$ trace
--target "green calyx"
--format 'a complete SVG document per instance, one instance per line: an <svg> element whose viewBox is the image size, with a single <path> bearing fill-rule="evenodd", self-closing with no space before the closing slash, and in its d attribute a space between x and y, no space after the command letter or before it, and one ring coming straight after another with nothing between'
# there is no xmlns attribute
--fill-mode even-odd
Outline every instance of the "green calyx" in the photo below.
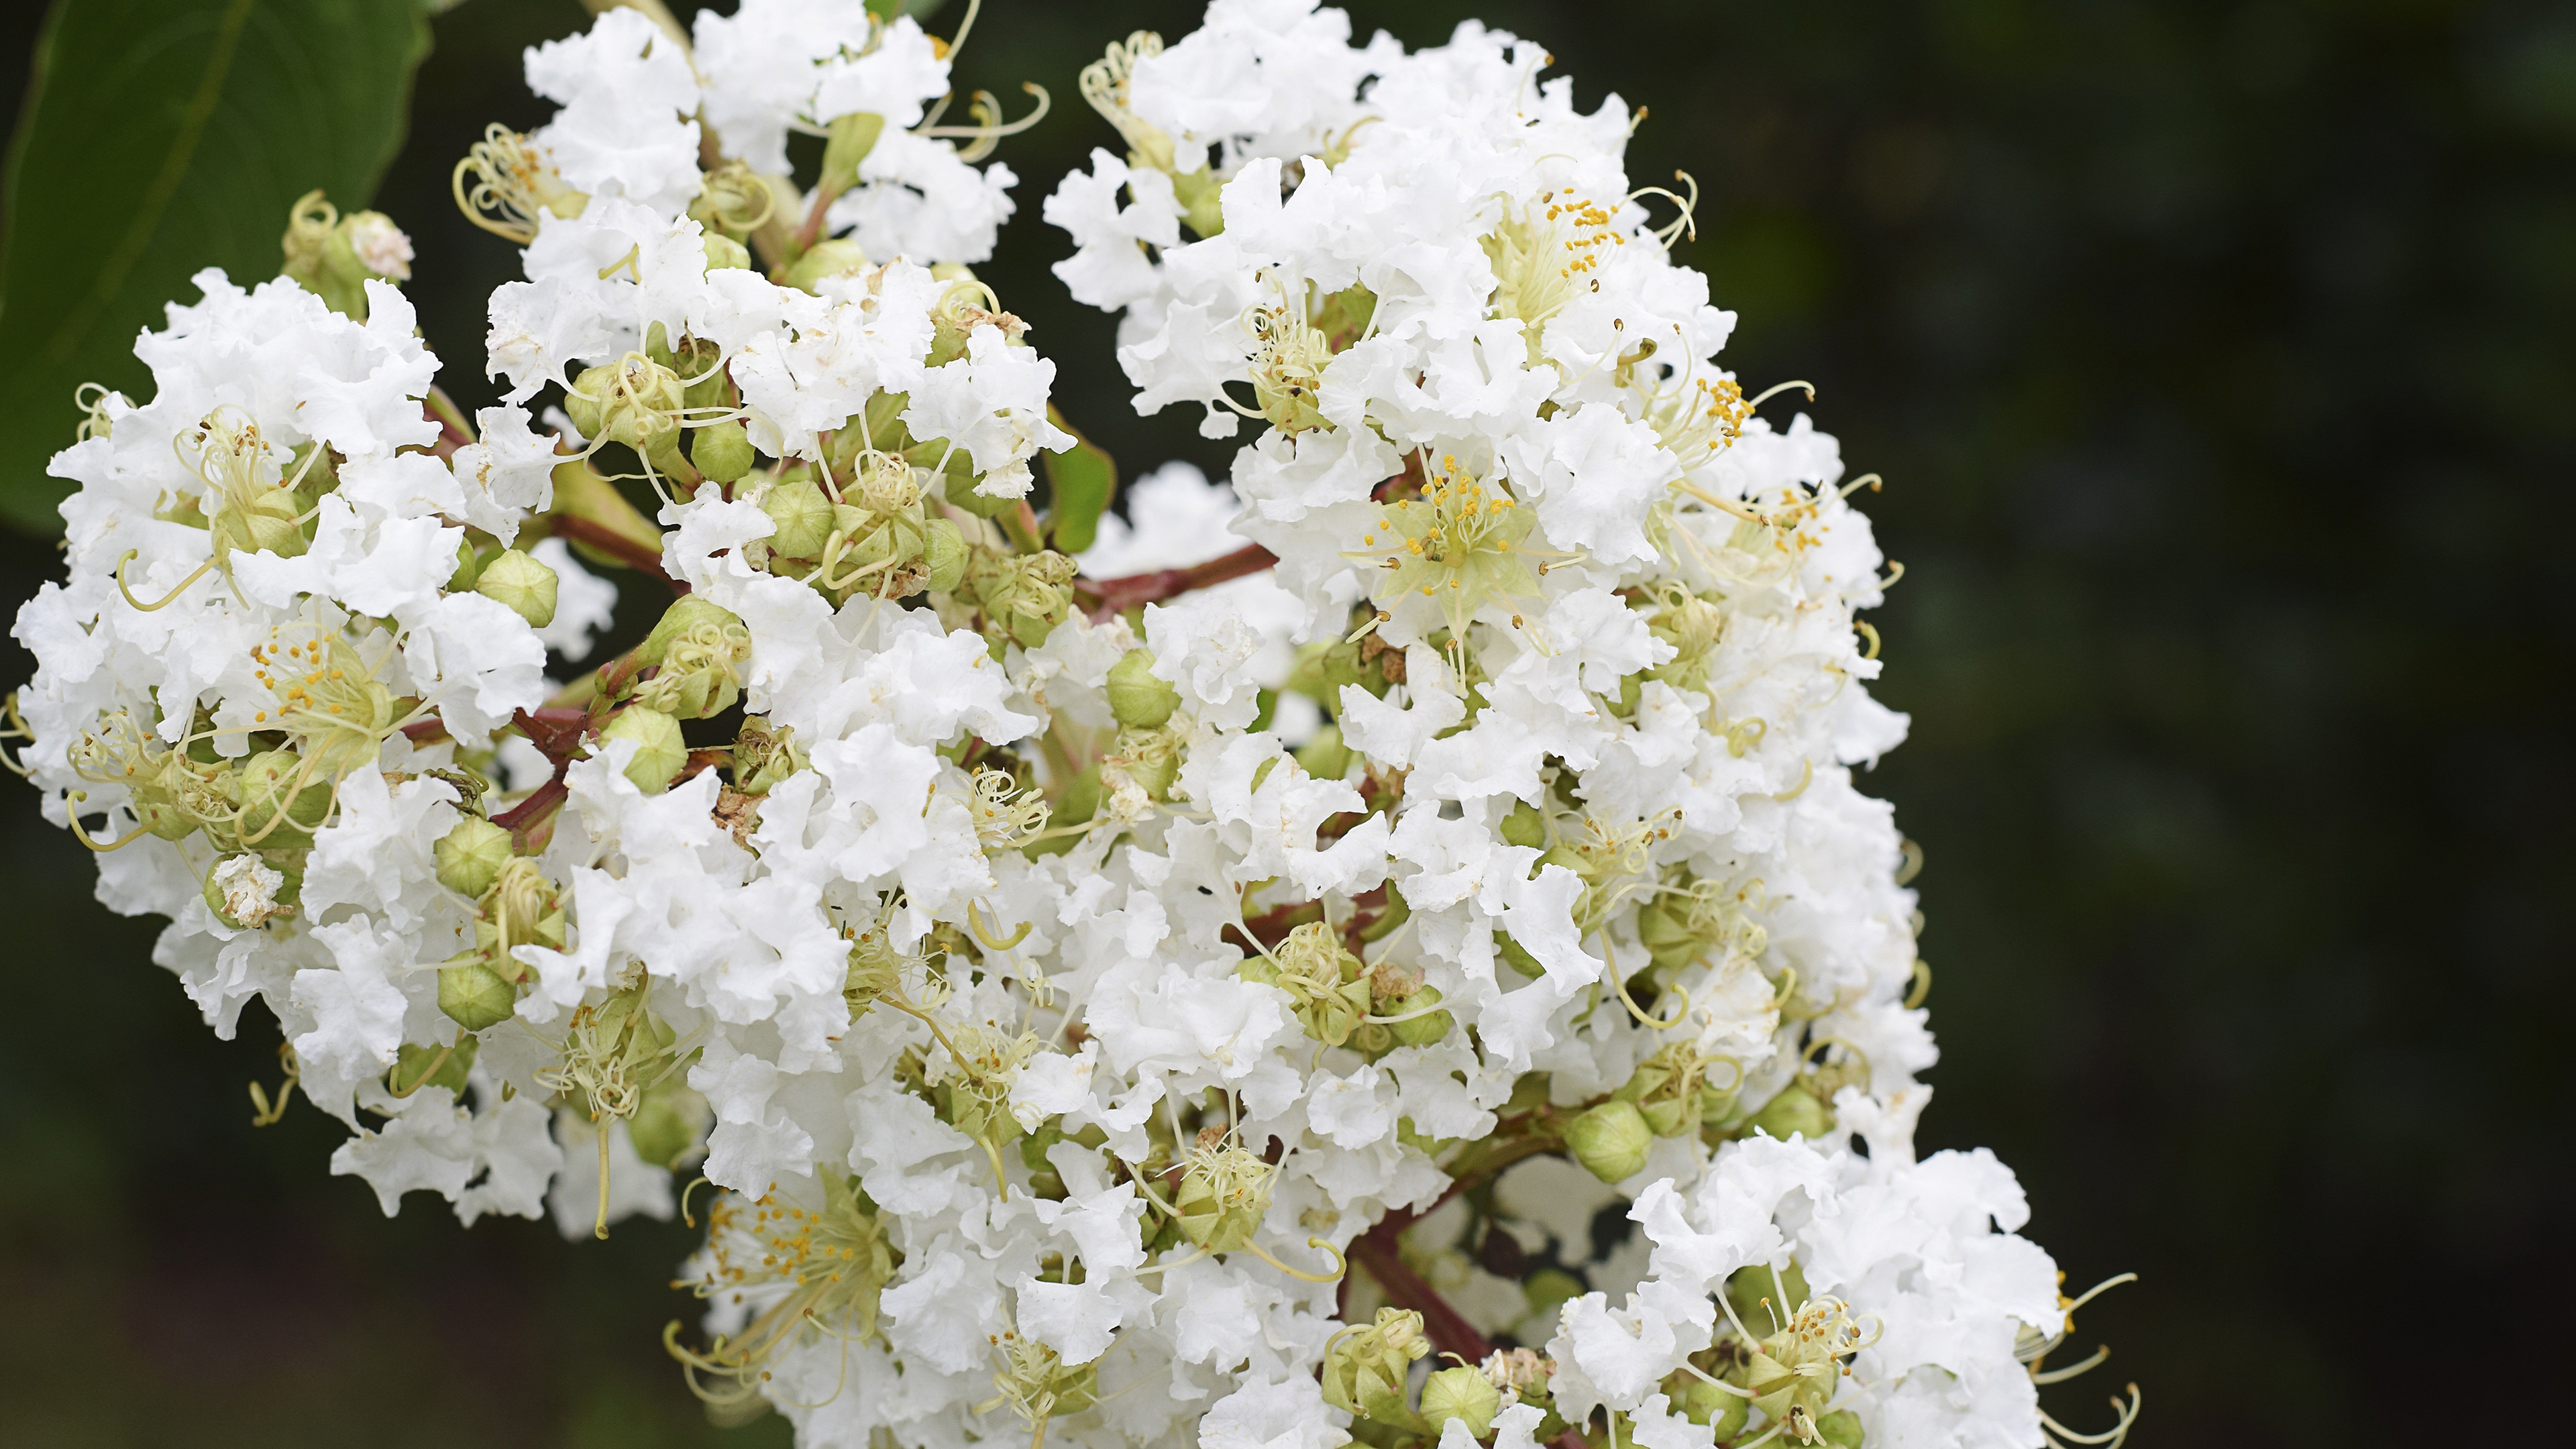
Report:
<svg viewBox="0 0 2576 1449"><path fill-rule="evenodd" d="M1371 1324L1346 1326L1328 1344L1320 1377L1325 1402L1348 1413L1386 1425L1420 1431L1424 1423L1406 1401L1405 1390L1410 1364L1431 1352L1421 1313L1389 1307L1380 1309Z"/></svg>
<svg viewBox="0 0 2576 1449"><path fill-rule="evenodd" d="M384 214L370 210L341 216L318 189L301 196L291 210L288 228L281 239L282 273L324 300L334 310L362 322L368 317L364 285L369 280L396 282L408 280L413 253L411 242Z"/></svg>
<svg viewBox="0 0 2576 1449"><path fill-rule="evenodd" d="M748 628L737 615L692 593L675 601L639 648L635 659L653 675L635 686L632 697L635 703L678 719L708 718L730 708L740 699L741 672L750 661L753 644Z"/></svg>
<svg viewBox="0 0 2576 1449"><path fill-rule="evenodd" d="M1070 614L1071 584L1079 570L1073 559L1052 550L1014 556L976 549L968 561L954 597L974 607L997 656L1006 644L1015 642L1026 648L1036 648Z"/></svg>
<svg viewBox="0 0 2576 1449"><path fill-rule="evenodd" d="M734 788L746 794L760 796L807 766L804 750L795 741L793 728L773 728L766 716L746 715L733 747L730 764Z"/></svg>

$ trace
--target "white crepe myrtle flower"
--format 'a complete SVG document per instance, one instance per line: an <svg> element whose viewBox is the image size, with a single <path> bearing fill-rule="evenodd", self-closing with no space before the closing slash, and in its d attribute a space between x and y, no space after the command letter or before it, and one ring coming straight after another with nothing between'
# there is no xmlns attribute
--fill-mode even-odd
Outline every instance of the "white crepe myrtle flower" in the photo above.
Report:
<svg viewBox="0 0 2576 1449"><path fill-rule="evenodd" d="M9 713L48 817L99 852L102 901L170 920L155 954L220 1033L256 998L279 1022L284 1084L252 1092L264 1123L297 1091L353 1129L330 1163L394 1210L427 1189L460 1216L548 1214L568 1239L680 1213L707 1235L681 1278L706 1311L664 1342L693 1389L730 1416L776 1407L811 1449L941 1444L1510 1447L1595 1435L1652 1449L2116 1443L2139 1401L2100 1434L2068 1429L2039 1405L2072 1314L2011 1175L1987 1153L1914 1153L1931 1041L1909 846L1858 775L1901 739L1866 611L1893 581L1832 439L1717 365L1732 319L1672 253L1691 195L1630 183L1624 101L1582 112L1536 46L1474 24L1417 53L1303 0L1218 0L1192 37L1122 39L1082 79L1116 137L1045 204L1075 249L1056 271L1078 299L1121 312L1119 359L1145 412L1182 403L1239 445L1223 484L1176 463L1136 481L1108 515L1100 460L1052 412L1056 364L972 271L1010 210L995 102L950 117L952 44L849 0L751 0L680 35L621 8L525 57L530 85L562 109L530 136L494 129L458 168L467 214L521 246L523 276L492 295L483 365L508 398L469 417L442 394L399 289L375 278L352 314L285 278L244 289L215 271L139 345L153 397L102 396L65 452L67 571L17 614L39 668ZM626 653L589 659L621 598L654 622ZM823 139L821 175L788 175L794 134Z"/></svg>

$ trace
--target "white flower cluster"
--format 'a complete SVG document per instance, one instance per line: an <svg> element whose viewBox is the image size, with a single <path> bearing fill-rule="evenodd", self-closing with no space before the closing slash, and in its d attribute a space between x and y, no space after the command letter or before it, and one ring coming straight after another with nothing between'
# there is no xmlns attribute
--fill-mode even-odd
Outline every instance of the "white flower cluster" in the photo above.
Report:
<svg viewBox="0 0 2576 1449"><path fill-rule="evenodd" d="M158 953L224 1033L255 994L280 1020L292 1082L357 1130L332 1167L478 1213L553 1214L569 1236L674 1209L673 1168L718 1189L687 1279L709 1306L700 1340L665 1340L705 1398L789 1415L804 1446L960 1446L1014 1430L1076 1444L1293 1449L1369 1444L2039 1445L2038 1365L2069 1321L2012 1176L1984 1153L1914 1156L1931 1047L1904 842L1851 774L1900 740L1905 721L1870 700L1882 561L1828 436L1770 422L1713 358L1734 320L1669 253L1689 201L1628 183L1622 103L1582 115L1528 43L1474 26L1415 54L1302 0L1219 0L1185 41L1131 36L1083 79L1123 139L1045 204L1080 249L1057 270L1083 301L1124 310L1120 355L1144 410L1195 401L1219 437L1252 420L1228 493L1181 467L1147 478L1097 531L1066 489L1037 510L1032 462L1078 443L1049 419L1053 368L971 272L1010 209L991 99L944 129L948 46L850 0L749 0L683 38L626 9L528 56L529 83L563 110L528 137L494 129L457 172L468 214L525 245L525 276L491 298L487 366L511 391L468 426L441 398L399 292L372 274L340 312L301 273L243 293L219 276L139 347L158 389L144 407L110 396L66 453L71 575L19 615L41 669L19 699L49 811L99 847L107 902L172 918ZM542 672L585 651L611 599L567 543L677 591L644 643L567 685ZM810 191L784 176L791 131L827 138ZM661 502L647 523L602 470L628 459Z"/></svg>

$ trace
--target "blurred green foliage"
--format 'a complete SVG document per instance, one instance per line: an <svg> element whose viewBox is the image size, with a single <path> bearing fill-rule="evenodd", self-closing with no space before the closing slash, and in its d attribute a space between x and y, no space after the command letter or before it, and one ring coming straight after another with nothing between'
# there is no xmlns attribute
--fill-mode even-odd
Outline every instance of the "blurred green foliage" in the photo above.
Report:
<svg viewBox="0 0 2576 1449"><path fill-rule="evenodd" d="M2576 13L2534 0L1635 0L1354 3L1356 21L1430 44L1468 13L1546 41L1588 105L1608 86L1653 110L1632 147L1640 183L1687 167L1705 188L1691 260L1743 319L1727 357L1753 383L1809 377L1853 467L1891 480L1868 504L1907 577L1883 612L1889 702L1914 714L1914 738L1870 779L1921 843L1941 1064L1927 1145L1990 1144L2023 1175L2041 1240L2079 1284L2128 1268L2146 1275L2082 1315L2149 1398L2138 1444L2304 1446L2446 1432L2490 1390L2428 1384L2424 1334L2471 1328L2468 1362L2545 1364L2570 1335L2546 1306L2571 1275L2563 1022L2576 1018L2568 958L2567 612L2559 605L2576 419ZM705 1429L653 1340L688 1301L661 1288L691 1235L633 1223L602 1248L516 1221L460 1231L427 1201L385 1223L360 1184L323 1175L338 1129L305 1110L254 1133L242 1083L275 1076L268 1022L216 1044L148 954L152 930L87 903L91 864L19 800L0 814L9 1005L0 1015L0 1288L0 1442L54 1445L779 1445L782 1425ZM1063 411L1132 472L1173 456L1224 466L1187 417L1135 418L1110 355L1115 323L1068 302L1044 269L1066 249L1036 214L1056 176L1113 137L1078 105L1074 74L1114 33L1188 30L1195 5L989 2L959 69L961 88L1047 84L1056 113L1003 148L1022 206L986 276L1057 361ZM405 147L377 198L419 241L415 300L460 401L480 402L481 297L516 269L510 249L455 216L446 170L486 123L540 120L515 71L517 47L583 23L573 0L475 0L437 20ZM53 567L45 547L20 540L1 561L14 600ZM24 396L10 426L68 439L72 413ZM2078 1428L2104 1414L2090 1380L2050 1392Z"/></svg>
<svg viewBox="0 0 2576 1449"><path fill-rule="evenodd" d="M149 374L131 354L137 330L162 324L164 302L196 299L188 277L217 264L243 282L274 273L286 208L317 187L353 211L374 188L401 143L413 72L429 44L422 0L77 0L55 7L33 51L26 105L9 150L6 184L9 224L0 245L0 332L13 340L0 362L0 393L33 402L30 421L55 418L84 382L142 394ZM71 485L44 475L44 462L59 445L47 426L0 430L0 517L25 528L58 529L53 508Z"/></svg>

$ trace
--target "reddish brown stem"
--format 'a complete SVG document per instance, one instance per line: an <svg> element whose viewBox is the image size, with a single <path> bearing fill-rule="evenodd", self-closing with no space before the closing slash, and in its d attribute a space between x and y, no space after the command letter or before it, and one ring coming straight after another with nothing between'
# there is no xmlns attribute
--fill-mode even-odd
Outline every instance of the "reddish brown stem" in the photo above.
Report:
<svg viewBox="0 0 2576 1449"><path fill-rule="evenodd" d="M674 579L664 570L659 554L647 551L634 541L594 521L569 514L555 514L547 521L554 535L586 544L607 554L626 566L647 574L669 586L677 594L687 594L691 588L685 581Z"/></svg>
<svg viewBox="0 0 2576 1449"><path fill-rule="evenodd" d="M1456 1354L1468 1364L1481 1364L1493 1351L1492 1345L1426 1282L1401 1260L1398 1243L1401 1233L1415 1220L1410 1213L1393 1213L1351 1245L1348 1256L1367 1271L1394 1305L1422 1313L1426 1333L1437 1352Z"/></svg>
<svg viewBox="0 0 2576 1449"><path fill-rule="evenodd" d="M1260 572L1277 564L1277 556L1261 545L1252 544L1216 559L1186 568L1160 570L1103 580L1077 579L1074 586L1076 593L1088 600L1089 613L1096 623L1124 611Z"/></svg>

